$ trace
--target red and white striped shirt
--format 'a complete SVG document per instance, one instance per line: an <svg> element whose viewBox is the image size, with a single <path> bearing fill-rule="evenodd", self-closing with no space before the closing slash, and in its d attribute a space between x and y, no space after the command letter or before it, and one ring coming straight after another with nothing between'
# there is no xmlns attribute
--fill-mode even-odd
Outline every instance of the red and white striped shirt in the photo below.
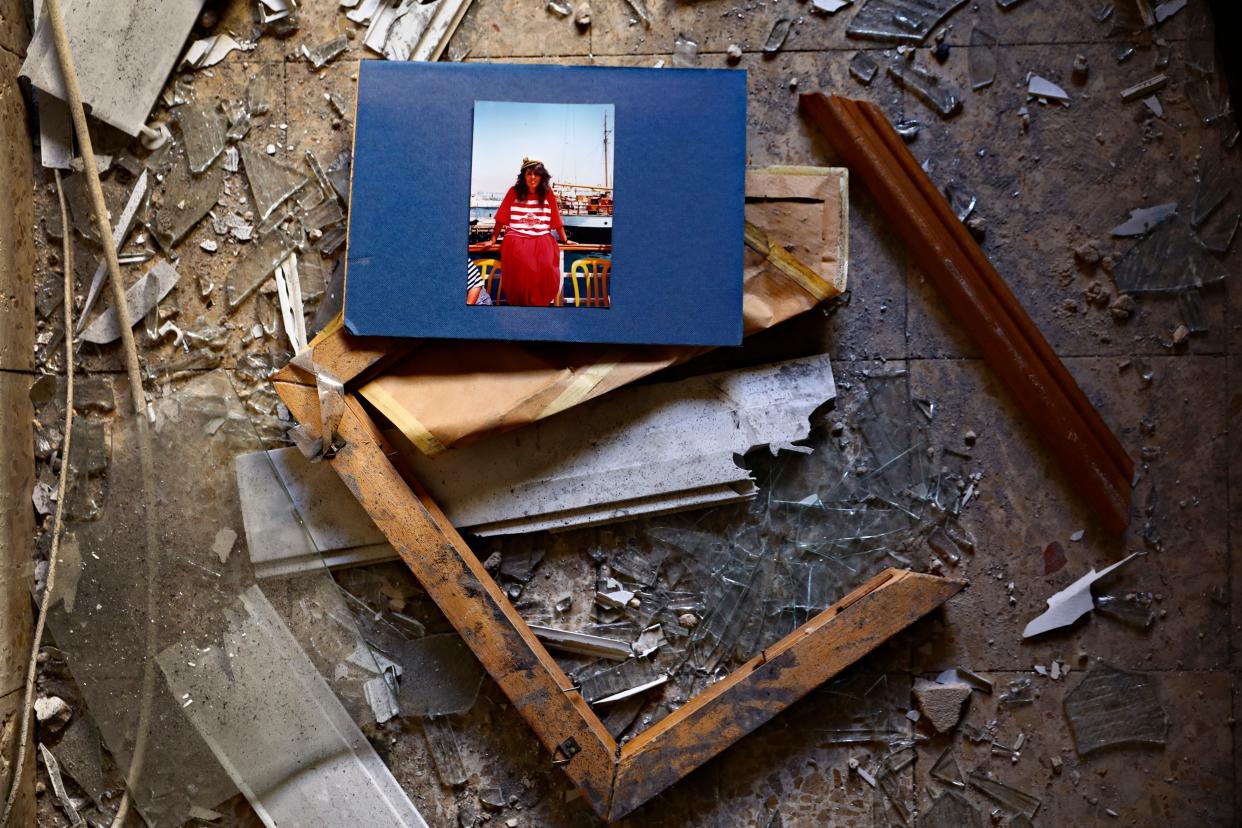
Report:
<svg viewBox="0 0 1242 828"><path fill-rule="evenodd" d="M563 226L555 197L551 191L546 194L544 202L540 202L537 196L532 193L529 199L518 201L514 187L510 188L499 208L495 219L497 228L508 226L511 232L525 236L537 236L549 234L554 228L564 235Z"/></svg>

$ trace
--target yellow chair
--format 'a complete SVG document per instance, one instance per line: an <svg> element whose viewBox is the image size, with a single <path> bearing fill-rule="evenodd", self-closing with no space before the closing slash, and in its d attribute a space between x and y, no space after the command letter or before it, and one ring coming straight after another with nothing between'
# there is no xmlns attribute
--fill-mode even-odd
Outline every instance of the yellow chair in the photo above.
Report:
<svg viewBox="0 0 1242 828"><path fill-rule="evenodd" d="M575 299L575 307L582 307L582 300L578 280L579 271L584 275L586 286L586 306L610 308L610 297L608 289L608 282L612 260L600 258L583 258L574 262L571 268L571 277Z"/></svg>
<svg viewBox="0 0 1242 828"><path fill-rule="evenodd" d="M503 294L501 262L496 259L481 259L474 263L479 266L484 283L484 290L495 297L495 304L501 304L503 300ZM497 292L492 295L492 281L494 277L497 285Z"/></svg>

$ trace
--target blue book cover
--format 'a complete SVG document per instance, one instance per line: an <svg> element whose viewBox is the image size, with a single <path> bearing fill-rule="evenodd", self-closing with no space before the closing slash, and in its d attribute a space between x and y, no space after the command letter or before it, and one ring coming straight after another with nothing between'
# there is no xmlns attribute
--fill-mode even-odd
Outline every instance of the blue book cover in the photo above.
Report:
<svg viewBox="0 0 1242 828"><path fill-rule="evenodd" d="M739 70L584 67L530 65L362 61L360 67L346 265L345 322L352 334L404 337L733 346L741 342L746 104L746 74Z"/></svg>

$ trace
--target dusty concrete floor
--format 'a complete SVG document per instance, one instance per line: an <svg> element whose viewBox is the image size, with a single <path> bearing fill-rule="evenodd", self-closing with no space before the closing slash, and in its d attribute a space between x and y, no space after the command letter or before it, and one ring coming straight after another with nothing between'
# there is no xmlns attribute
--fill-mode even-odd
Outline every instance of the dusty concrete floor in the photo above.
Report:
<svg viewBox="0 0 1242 828"><path fill-rule="evenodd" d="M827 18L792 0L757 2L651 0L652 27L635 24L623 0L594 0L589 32L546 12L540 0L475 0L448 52L465 59L640 65L667 60L678 32L699 41L703 66L725 66L725 48L740 43L750 86L748 153L751 164L836 164L832 150L797 113L797 92L821 90L874 100L895 120L914 118L924 125L912 148L941 186L954 181L977 195L987 230L985 250L1136 460L1147 450L1135 494L1131 532L1123 539L1106 537L1044 452L860 187L852 189L850 300L762 335L741 354L715 354L709 365L827 352L844 380L879 362L907 365L914 393L936 400L935 440L964 449L962 434L977 431L972 463L983 474L980 497L964 518L979 546L958 570L971 587L852 670L846 684L814 693L626 820L634 826L877 825L871 790L846 768L850 757L867 758L867 746L834 746L824 734L876 706L899 713L909 707L912 678L959 665L990 674L998 684L1029 676L1039 692L1033 705L998 709L996 697L974 696L970 722L998 721L998 740L1027 736L1020 761L1013 763L959 734L923 741L905 778L910 802L922 812L944 787L927 774L934 759L951 743L963 768L990 767L1000 779L1043 800L1035 825L1234 825L1240 808L1236 713L1242 595L1232 592L1233 538L1242 528L1242 330L1242 293L1235 281L1203 294L1210 329L1174 350L1170 338L1181 319L1176 299L1143 298L1126 322L1085 297L1094 281L1115 294L1109 272L1076 263L1072 248L1094 238L1106 252L1123 253L1131 244L1108 235L1133 206L1192 199L1199 148L1221 140L1218 128L1202 126L1185 94L1184 11L1168 21L1124 63L1116 55L1129 42L1093 19L1097 4L1028 0L1007 13L988 0L964 6L948 19L949 59L941 66L921 47L918 58L963 90L963 111L947 122L882 76L864 88L846 70L853 53L878 46L844 36L853 9ZM416 724L375 732L377 747L433 826L451 826L482 813L493 823L544 826L597 824L490 679L472 713L454 720L472 781L459 792L440 787ZM239 95L245 76L262 66L284 82L278 107L247 140L281 144L280 155L296 161L307 148L325 162L349 146L349 126L324 117L325 91L352 105L358 47L319 73L295 57L295 49L356 28L330 3L307 4L301 29L289 39L262 38L256 51L236 54L194 82L197 97ZM1152 675L1170 722L1164 748L1124 748L1078 757L1061 703L1094 658ZM1082 574L1140 548L1151 551L1119 574L1118 589L1155 593L1159 617L1152 628L1140 631L1099 616L1029 645L1019 631L1049 596ZM996 83L970 93L967 45L974 25L989 30L1001 43ZM1169 73L1162 120L1117 93L1159 71ZM229 260L197 249L207 221L184 242L181 269L225 279ZM1062 84L1073 96L1069 108L1026 101L1028 71ZM220 320L220 307L203 307L190 279L173 296L183 319ZM798 18L783 51L771 58L760 53L772 21L785 14ZM477 792L495 785L518 799L498 814L482 809ZM1061 571L1045 577L1043 548L1057 540L1070 559ZM367 576L404 586L417 602L417 589L398 565L388 565ZM1031 668L1059 657L1075 669L1062 681L1036 676ZM232 3L218 26L248 32L248 5ZM85 354L89 370L108 372L120 367L113 352ZM1085 83L1070 78L1077 54L1091 65ZM850 687L871 687L882 674L882 689L861 701ZM45 796L40 810L49 825L63 821ZM1242 184L1236 150L1222 174ZM1241 255L1235 245L1224 264L1235 272ZM1172 55L1167 70L1153 68L1162 50ZM992 805L970 790L986 821ZM1140 381L1140 362L1154 372L1150 384ZM1021 128L1020 108L1029 109L1029 132Z"/></svg>

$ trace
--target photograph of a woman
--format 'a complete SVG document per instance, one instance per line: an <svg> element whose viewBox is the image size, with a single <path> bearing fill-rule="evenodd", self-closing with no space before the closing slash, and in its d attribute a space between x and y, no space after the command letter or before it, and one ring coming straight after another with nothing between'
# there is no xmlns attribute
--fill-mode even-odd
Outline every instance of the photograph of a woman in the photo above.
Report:
<svg viewBox="0 0 1242 828"><path fill-rule="evenodd" d="M508 101L474 101L467 253L471 264L480 272L467 280L466 304L504 307L608 309L611 305L613 198L613 145L615 107L611 104L547 103Z"/></svg>
<svg viewBox="0 0 1242 828"><path fill-rule="evenodd" d="M500 245L500 256L507 302L511 305L526 306L549 306L557 297L561 282L559 251L557 241L564 245L570 243L550 183L552 178L541 161L524 157L515 183L507 192L497 211L491 241L493 247L503 229L504 237Z"/></svg>

